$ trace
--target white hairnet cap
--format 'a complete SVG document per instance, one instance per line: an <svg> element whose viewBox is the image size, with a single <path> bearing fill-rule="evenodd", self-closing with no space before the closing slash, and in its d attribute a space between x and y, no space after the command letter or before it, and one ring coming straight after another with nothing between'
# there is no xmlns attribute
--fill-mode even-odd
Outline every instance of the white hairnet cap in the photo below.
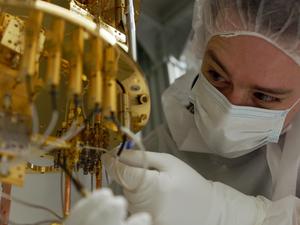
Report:
<svg viewBox="0 0 300 225"><path fill-rule="evenodd" d="M193 61L195 67L199 69L201 59L202 59L207 43L212 36L219 35L250 35L260 37L273 44L284 52L300 65L300 0L195 0L193 21L192 28L192 33L189 41L186 47L185 54L189 61Z"/></svg>

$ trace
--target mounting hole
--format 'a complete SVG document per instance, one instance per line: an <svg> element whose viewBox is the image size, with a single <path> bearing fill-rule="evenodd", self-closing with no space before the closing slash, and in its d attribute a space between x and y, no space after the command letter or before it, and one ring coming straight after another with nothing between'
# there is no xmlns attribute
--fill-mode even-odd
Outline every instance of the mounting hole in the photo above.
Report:
<svg viewBox="0 0 300 225"><path fill-rule="evenodd" d="M133 91L138 91L142 88L138 85L133 85L129 88Z"/></svg>

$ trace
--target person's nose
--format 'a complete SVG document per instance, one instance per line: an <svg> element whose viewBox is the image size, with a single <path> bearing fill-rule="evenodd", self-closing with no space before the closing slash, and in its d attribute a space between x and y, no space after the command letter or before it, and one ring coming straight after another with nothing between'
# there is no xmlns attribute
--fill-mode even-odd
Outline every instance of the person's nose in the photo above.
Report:
<svg viewBox="0 0 300 225"><path fill-rule="evenodd" d="M239 106L251 106L251 102L249 102L249 98L246 92L247 91L245 91L241 89L232 89L230 90L224 91L223 94L231 104Z"/></svg>

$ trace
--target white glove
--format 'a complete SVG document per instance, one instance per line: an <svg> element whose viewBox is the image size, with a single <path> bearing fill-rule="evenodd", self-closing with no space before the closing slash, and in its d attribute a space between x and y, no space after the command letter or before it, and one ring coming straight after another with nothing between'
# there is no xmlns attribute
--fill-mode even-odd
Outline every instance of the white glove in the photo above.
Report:
<svg viewBox="0 0 300 225"><path fill-rule="evenodd" d="M145 152L149 168L145 174L141 164L143 162L142 151L127 151L122 154L120 162L108 154L103 155L102 159L109 175L121 185L125 181L127 186L134 188L140 183L143 175L145 175L144 179L140 186L134 191L129 191L124 188L124 194L129 203L129 210L131 213L142 212L148 212L152 215L153 223L156 225L257 225L263 224L266 208L270 201L261 197L254 197L243 194L226 185L216 182L212 182L205 179L194 170L183 162L171 155L162 153ZM122 179L119 179L120 175Z"/></svg>
<svg viewBox="0 0 300 225"><path fill-rule="evenodd" d="M140 213L132 216L126 220L127 210L127 204L125 199L122 196L114 197L110 189L101 189L94 192L89 196L79 201L72 210L70 214L64 222L63 225L151 225L151 217L146 213Z"/></svg>

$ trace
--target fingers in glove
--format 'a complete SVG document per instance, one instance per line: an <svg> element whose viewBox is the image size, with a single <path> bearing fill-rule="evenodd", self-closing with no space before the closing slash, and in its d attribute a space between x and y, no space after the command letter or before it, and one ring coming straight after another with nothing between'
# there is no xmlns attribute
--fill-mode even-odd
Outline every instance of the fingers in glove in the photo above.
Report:
<svg viewBox="0 0 300 225"><path fill-rule="evenodd" d="M113 196L111 190L107 189L102 189L98 191L96 191L86 198L80 200L74 207L71 211L70 215L67 218L64 224L67 225L83 225L86 218L81 215L89 215L92 210L99 207L99 205L104 205L108 203L109 201Z"/></svg>
<svg viewBox="0 0 300 225"><path fill-rule="evenodd" d="M141 189L146 186L150 184L151 184L153 176L158 173L157 171L142 169L142 168L130 166L118 161L117 159L108 154L106 154L106 155L102 157L103 163L109 175L118 183L122 186L128 191L135 192L139 189Z"/></svg>
<svg viewBox="0 0 300 225"><path fill-rule="evenodd" d="M94 208L86 218L84 225L99 225L101 220L101 224L110 225L123 225L123 221L125 220L127 213L127 205L126 200L122 197L112 197L109 201L104 204L103 204L99 202L99 203L98 207Z"/></svg>
<svg viewBox="0 0 300 225"><path fill-rule="evenodd" d="M125 220L127 213L127 204L126 200L122 197L114 197L109 189L103 189L96 191L91 195L87 198L80 200L76 205L69 216L64 223L66 225L99 225L99 221L105 221L104 225L123 225L123 221Z"/></svg>
<svg viewBox="0 0 300 225"><path fill-rule="evenodd" d="M128 219L126 225L150 225L152 224L152 220L150 215L147 213L138 213L133 215L129 218Z"/></svg>
<svg viewBox="0 0 300 225"><path fill-rule="evenodd" d="M171 165L172 165L171 161L175 158L171 155L163 153L149 152L145 152L137 150L131 150L129 151L124 151L120 157L120 161L125 164L130 165L128 166L143 168L144 166L145 160L146 160L148 168L151 168L152 170L165 171ZM106 161L106 157L110 154L105 154L102 156L102 160Z"/></svg>

